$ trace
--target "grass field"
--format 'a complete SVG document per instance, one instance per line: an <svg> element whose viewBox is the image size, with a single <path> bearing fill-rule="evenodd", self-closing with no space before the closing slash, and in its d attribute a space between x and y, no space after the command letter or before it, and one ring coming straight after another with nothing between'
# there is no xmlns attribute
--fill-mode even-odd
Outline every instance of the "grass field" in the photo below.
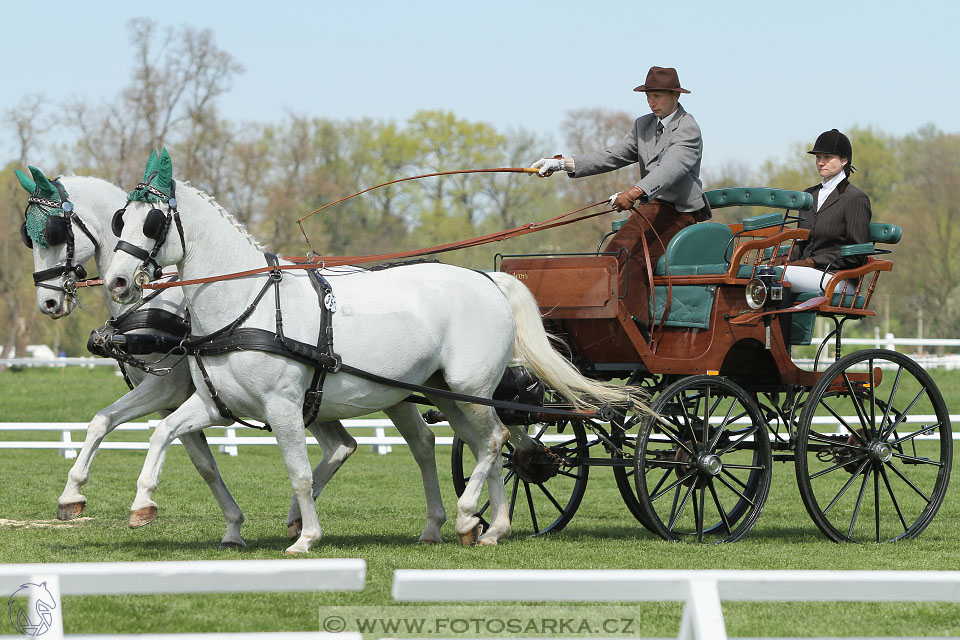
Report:
<svg viewBox="0 0 960 640"><path fill-rule="evenodd" d="M402 568L873 569L956 570L960 565L960 513L956 478L937 517L918 540L899 544L838 545L828 542L812 524L799 498L792 465L777 463L768 503L755 528L739 543L720 546L664 543L642 528L625 509L609 469L592 468L584 502L570 524L559 534L533 539L515 536L492 548L459 548L454 541L455 495L450 477L449 446L437 449L445 505L451 519L444 528L446 545L424 546L415 543L423 525L424 505L418 471L405 447L396 447L384 457L361 448L330 484L317 504L324 535L310 557L365 558L368 568L366 589L356 593L258 594L145 597L67 597L64 603L66 633L159 633L193 631L318 630L318 607L333 605L359 606L392 604L390 589L393 571ZM277 447L242 447L238 458L217 455L222 474L248 519L242 531L249 548L235 552L217 549L224 525L215 503L180 447L171 449L157 495L161 517L145 528L130 531L126 522L144 452L101 451L94 464L85 519L72 523L51 522L71 462L50 451L0 451L0 519L0 563L264 558L282 558L287 542L284 522L291 490ZM806 603L780 604L727 603L723 607L730 636L775 636L960 635L960 605L918 603ZM0 372L0 421L84 421L126 389L109 368L86 370L67 368ZM644 623L637 633L650 636L675 636L679 627L681 604L631 604ZM960 410L960 373L933 372L953 414ZM3 438L36 439L39 434L0 434ZM113 439L141 438L141 433L114 434Z"/></svg>

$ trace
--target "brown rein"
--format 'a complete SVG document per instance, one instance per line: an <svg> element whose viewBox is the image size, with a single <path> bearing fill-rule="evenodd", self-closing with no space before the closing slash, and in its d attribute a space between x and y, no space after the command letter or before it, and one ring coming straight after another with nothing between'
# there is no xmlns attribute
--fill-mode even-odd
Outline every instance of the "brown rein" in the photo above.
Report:
<svg viewBox="0 0 960 640"><path fill-rule="evenodd" d="M409 258L431 255L498 242L528 234L570 224L611 212L615 209L606 209L565 220L564 219L609 202L605 200L542 221L525 224L515 228L483 235L459 241L418 249L401 252L352 256L338 256L324 257L316 255L300 256L283 256L296 264L259 267L244 271L187 280L148 283L143 285L142 289L160 289L237 279L275 271L313 269ZM426 174L398 179L371 187L324 205L297 220L308 245L312 248L302 225L303 220L326 208L378 188L401 182L431 177L457 174L503 172L534 174L539 170L530 168L495 168L448 171ZM104 280L97 278L74 283L78 287L101 286Z"/></svg>

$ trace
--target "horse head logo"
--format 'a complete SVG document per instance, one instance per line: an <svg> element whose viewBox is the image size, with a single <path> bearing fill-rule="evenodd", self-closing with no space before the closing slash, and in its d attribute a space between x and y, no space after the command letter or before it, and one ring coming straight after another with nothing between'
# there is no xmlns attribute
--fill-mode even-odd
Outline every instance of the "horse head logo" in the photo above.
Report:
<svg viewBox="0 0 960 640"><path fill-rule="evenodd" d="M8 601L9 618L12 625L17 632L28 636L41 636L51 629L53 621L53 611L57 606L56 600L47 588L45 581L39 584L31 583L22 584L18 590L11 595ZM23 606L22 599L28 597L33 603L34 607Z"/></svg>

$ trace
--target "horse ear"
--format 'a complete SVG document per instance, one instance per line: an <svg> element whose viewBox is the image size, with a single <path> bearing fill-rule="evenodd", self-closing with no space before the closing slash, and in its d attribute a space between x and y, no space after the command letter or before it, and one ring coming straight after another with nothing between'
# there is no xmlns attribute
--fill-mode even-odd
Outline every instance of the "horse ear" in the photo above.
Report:
<svg viewBox="0 0 960 640"><path fill-rule="evenodd" d="M152 150L149 158L146 165L143 181L145 182L149 177L151 173L152 173L158 169L159 159L157 155L156 150Z"/></svg>
<svg viewBox="0 0 960 640"><path fill-rule="evenodd" d="M39 189L38 195L45 198L52 199L59 199L59 194L57 190L40 169L30 166L29 168L36 184Z"/></svg>
<svg viewBox="0 0 960 640"><path fill-rule="evenodd" d="M157 179L157 187L160 189L165 191L169 189L172 178L172 161L170 156L165 147L164 147L161 152L159 159L159 173Z"/></svg>
<svg viewBox="0 0 960 640"><path fill-rule="evenodd" d="M32 179L23 172L19 170L15 170L15 173L21 185L26 191L32 195L36 190L36 185Z"/></svg>

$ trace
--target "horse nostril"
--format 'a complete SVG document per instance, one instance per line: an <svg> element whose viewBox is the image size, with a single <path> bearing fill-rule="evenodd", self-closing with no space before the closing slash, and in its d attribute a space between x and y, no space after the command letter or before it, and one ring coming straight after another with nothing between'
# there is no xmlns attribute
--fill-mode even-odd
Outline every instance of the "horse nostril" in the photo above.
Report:
<svg viewBox="0 0 960 640"><path fill-rule="evenodd" d="M56 300L52 299L47 299L44 303L46 309L51 311L56 310L59 305Z"/></svg>
<svg viewBox="0 0 960 640"><path fill-rule="evenodd" d="M127 288L127 282L125 278L119 277L114 280L114 290L123 290Z"/></svg>

